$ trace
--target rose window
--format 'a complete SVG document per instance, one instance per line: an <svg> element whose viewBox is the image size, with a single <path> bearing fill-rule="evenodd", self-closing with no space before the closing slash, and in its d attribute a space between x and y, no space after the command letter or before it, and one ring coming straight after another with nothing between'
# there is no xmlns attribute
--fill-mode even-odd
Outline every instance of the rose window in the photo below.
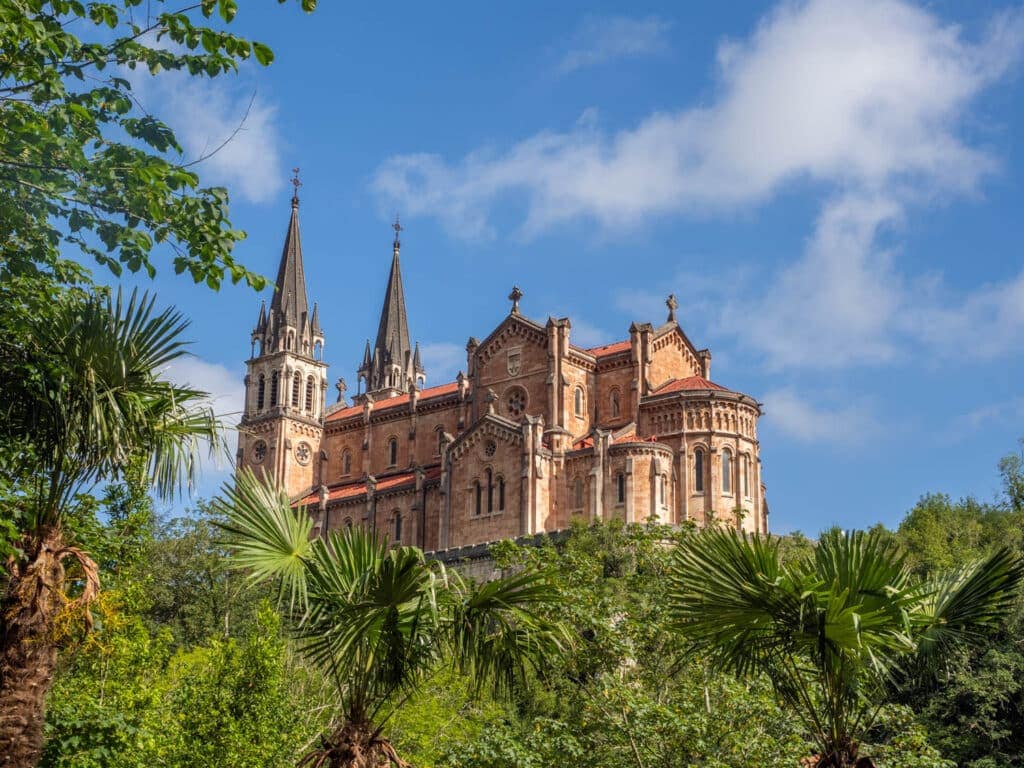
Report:
<svg viewBox="0 0 1024 768"><path fill-rule="evenodd" d="M484 448L484 452L485 456L489 458L494 456L496 452L496 444L492 439L486 442Z"/></svg>
<svg viewBox="0 0 1024 768"><path fill-rule="evenodd" d="M295 455L296 459L299 463L304 465L309 463L311 456L311 450L308 444L302 441L295 449Z"/></svg>
<svg viewBox="0 0 1024 768"><path fill-rule="evenodd" d="M506 401L506 408L509 415L513 418L519 418L524 414L526 406L526 394L522 389L516 388L511 391L507 396Z"/></svg>
<svg viewBox="0 0 1024 768"><path fill-rule="evenodd" d="M267 449L267 444L261 440L255 443L253 450L254 461L258 463L262 463L266 457Z"/></svg>

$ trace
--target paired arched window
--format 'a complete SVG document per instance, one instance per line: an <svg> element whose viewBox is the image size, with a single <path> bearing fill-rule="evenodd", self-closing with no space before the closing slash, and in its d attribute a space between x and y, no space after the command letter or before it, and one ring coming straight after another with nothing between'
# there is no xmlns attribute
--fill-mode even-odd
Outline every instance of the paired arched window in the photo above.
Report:
<svg viewBox="0 0 1024 768"><path fill-rule="evenodd" d="M479 480L474 480L473 488L474 504L474 515L479 517L482 513L482 498L483 490Z"/></svg>
<svg viewBox="0 0 1024 768"><path fill-rule="evenodd" d="M351 475L351 451L347 448L342 451L341 461L342 475Z"/></svg>
<svg viewBox="0 0 1024 768"><path fill-rule="evenodd" d="M306 381L305 404L305 409L310 412L313 408L314 388L314 376L308 376Z"/></svg>
<svg viewBox="0 0 1024 768"><path fill-rule="evenodd" d="M291 397L291 406L296 408L300 407L301 381L301 375L297 370L293 377Z"/></svg>
<svg viewBox="0 0 1024 768"><path fill-rule="evenodd" d="M695 492L704 492L705 486L705 452L703 448L697 448L694 453L694 482L693 486Z"/></svg>
<svg viewBox="0 0 1024 768"><path fill-rule="evenodd" d="M582 417L584 414L584 391L582 387L576 386L574 393L574 412L577 417Z"/></svg>
<svg viewBox="0 0 1024 768"><path fill-rule="evenodd" d="M626 495L626 488L625 475L619 472L616 476L616 500L617 504L624 504Z"/></svg>
<svg viewBox="0 0 1024 768"><path fill-rule="evenodd" d="M610 394L610 414L611 418L617 418L620 414L620 395L618 389L613 389Z"/></svg>
<svg viewBox="0 0 1024 768"><path fill-rule="evenodd" d="M488 467L485 471L486 489L487 512L492 513L494 509L494 487L492 470Z"/></svg>
<svg viewBox="0 0 1024 768"><path fill-rule="evenodd" d="M402 535L402 517L399 510L395 510L393 514L393 542L400 542Z"/></svg>
<svg viewBox="0 0 1024 768"><path fill-rule="evenodd" d="M270 399L270 407L278 406L279 373L276 370L271 376Z"/></svg>
<svg viewBox="0 0 1024 768"><path fill-rule="evenodd" d="M732 452L727 448L722 451L722 492L727 494L732 493Z"/></svg>
<svg viewBox="0 0 1024 768"><path fill-rule="evenodd" d="M502 512L505 508L505 481L503 477L499 475L496 480L497 488L497 511Z"/></svg>
<svg viewBox="0 0 1024 768"><path fill-rule="evenodd" d="M393 467L397 465L398 461L398 443L396 438L393 437L388 439L387 447L388 465Z"/></svg>
<svg viewBox="0 0 1024 768"><path fill-rule="evenodd" d="M443 453L444 445L444 430L443 426L438 426L435 431L436 441L436 451L437 455L441 455Z"/></svg>
<svg viewBox="0 0 1024 768"><path fill-rule="evenodd" d="M584 484L582 478L577 478L574 485L574 507L580 509L584 507Z"/></svg>
<svg viewBox="0 0 1024 768"><path fill-rule="evenodd" d="M259 376L257 390L257 410L261 410L264 408L265 396L265 376L261 373Z"/></svg>

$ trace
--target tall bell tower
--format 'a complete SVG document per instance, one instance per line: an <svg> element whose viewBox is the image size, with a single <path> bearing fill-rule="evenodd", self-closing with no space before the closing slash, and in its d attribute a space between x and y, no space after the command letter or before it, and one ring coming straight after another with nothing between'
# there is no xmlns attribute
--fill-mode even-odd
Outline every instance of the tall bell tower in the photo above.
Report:
<svg viewBox="0 0 1024 768"><path fill-rule="evenodd" d="M298 168L294 170L291 214L269 311L264 301L251 337L252 351L247 364L245 408L239 429L238 468L248 467L271 478L294 497L321 483L321 447L327 383L327 365L323 361L324 339L316 303L310 312L305 282L299 224Z"/></svg>

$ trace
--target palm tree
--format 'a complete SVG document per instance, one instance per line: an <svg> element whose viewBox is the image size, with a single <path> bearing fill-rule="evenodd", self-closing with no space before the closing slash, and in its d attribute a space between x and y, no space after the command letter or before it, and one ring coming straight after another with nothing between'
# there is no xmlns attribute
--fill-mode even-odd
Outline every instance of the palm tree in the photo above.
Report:
<svg viewBox="0 0 1024 768"><path fill-rule="evenodd" d="M817 747L817 768L873 765L869 756L860 756L860 748L890 690L909 675L936 668L944 654L1000 621L1009 611L1024 573L1019 557L1004 549L985 559L922 581L913 578L895 544L880 532L829 532L820 539L813 555L788 565L779 558L780 541L711 528L695 535L675 552L668 599L675 626L689 642L690 651L703 655L714 668L740 675L763 673L769 677L779 698L798 716Z"/></svg>
<svg viewBox="0 0 1024 768"><path fill-rule="evenodd" d="M563 626L544 618L544 610L557 600L557 593L539 572L529 571L477 585L425 557L416 547L390 546L385 540L358 527L329 533L325 538L311 538L312 521L303 508L292 510L287 494L244 471L216 504L224 515L237 566L248 570L254 582L279 581L281 606L290 616L292 629L303 652L330 680L337 696L338 711L319 747L303 757L299 764L316 768L367 768L387 761L399 767L407 765L383 733L390 717L447 663L481 686L489 684L497 695L508 694L529 669L541 672L546 658L564 648L569 638Z"/></svg>
<svg viewBox="0 0 1024 768"><path fill-rule="evenodd" d="M15 340L5 339L0 354L3 411L0 415L0 442L5 450L0 473L6 489L3 517L15 527L13 544L0 572L0 765L24 768L35 765L40 754L44 705L58 654L55 621L59 616L78 615L89 624L88 606L99 590L97 567L89 555L71 541L65 525L77 495L102 482L118 481L130 464L144 460L158 496L168 497L192 480L202 442L222 445L219 422L205 405L205 393L167 381L161 373L168 363L186 354L180 335L188 323L175 310L154 311L154 299L133 293L129 299L69 292L57 296L50 311L24 319L25 334Z"/></svg>

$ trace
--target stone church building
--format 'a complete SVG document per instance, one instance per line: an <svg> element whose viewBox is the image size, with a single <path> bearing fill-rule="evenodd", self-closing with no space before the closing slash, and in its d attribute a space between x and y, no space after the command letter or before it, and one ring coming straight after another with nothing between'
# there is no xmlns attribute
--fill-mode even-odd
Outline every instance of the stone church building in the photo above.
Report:
<svg viewBox="0 0 1024 768"><path fill-rule="evenodd" d="M562 529L574 518L707 524L714 521L766 533L768 520L757 433L760 405L755 399L711 381L711 351L695 347L676 320L676 301L670 295L665 323L633 322L626 338L593 348L574 345L569 318L530 319L520 310L521 290L513 287L508 315L482 338L468 338L465 367L453 381L428 387L418 345L411 342L400 265L400 228L396 221L392 260L375 341L367 344L357 370L358 391L348 404L344 379L338 379L336 403L328 403L328 379L318 305L309 306L295 195L271 305L261 307L247 364L245 410L241 421L237 465L268 473L315 518L316 532L359 524L430 551Z"/></svg>

